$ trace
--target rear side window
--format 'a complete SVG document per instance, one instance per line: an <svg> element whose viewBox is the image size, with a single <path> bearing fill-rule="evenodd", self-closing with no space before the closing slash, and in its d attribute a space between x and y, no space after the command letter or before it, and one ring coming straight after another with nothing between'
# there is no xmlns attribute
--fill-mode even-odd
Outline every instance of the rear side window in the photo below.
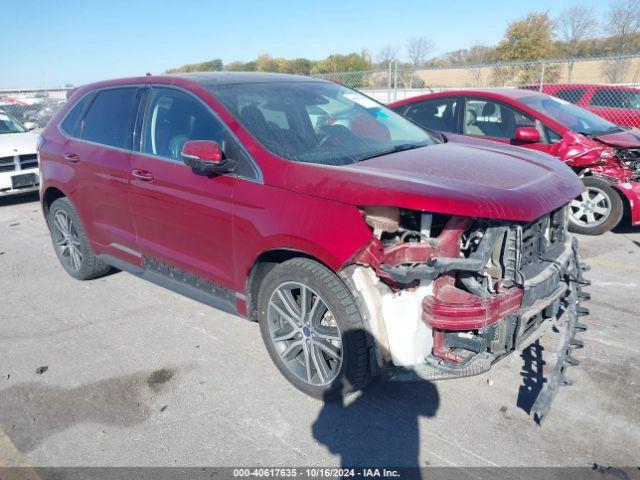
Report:
<svg viewBox="0 0 640 480"><path fill-rule="evenodd" d="M583 96L585 92L585 88L574 88L570 89L564 89L558 91L553 95L561 99L571 103L577 103Z"/></svg>
<svg viewBox="0 0 640 480"><path fill-rule="evenodd" d="M125 149L131 149L132 133L132 128L136 106L136 98L137 88L132 87L128 88L119 88L100 91L91 105L84 118L82 129L82 139L102 144Z"/></svg>
<svg viewBox="0 0 640 480"><path fill-rule="evenodd" d="M623 108L636 110L640 109L640 91L616 89L610 89L598 88L590 101L590 105L597 106L615 108Z"/></svg>
<svg viewBox="0 0 640 480"><path fill-rule="evenodd" d="M452 132L456 132L455 118L457 102L455 98L447 98L443 99L436 99L428 100L416 103L406 110L404 116L418 124L428 129L437 131Z"/></svg>
<svg viewBox="0 0 640 480"><path fill-rule="evenodd" d="M88 104L94 95L90 94L83 97L70 111L65 118L61 125L62 130L69 135L73 137L80 137L81 133L81 122L83 114Z"/></svg>

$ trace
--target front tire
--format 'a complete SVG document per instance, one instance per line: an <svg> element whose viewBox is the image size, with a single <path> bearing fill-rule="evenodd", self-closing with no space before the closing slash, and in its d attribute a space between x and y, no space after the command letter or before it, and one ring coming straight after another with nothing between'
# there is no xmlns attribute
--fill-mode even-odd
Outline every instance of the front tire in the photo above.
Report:
<svg viewBox="0 0 640 480"><path fill-rule="evenodd" d="M624 207L622 200L615 190L604 180L593 177L586 177L582 179L585 189L582 194L570 203L569 229L573 232L588 235L600 235L615 227L620 221L623 215Z"/></svg>
<svg viewBox="0 0 640 480"><path fill-rule="evenodd" d="M88 280L103 276L109 272L111 267L99 260L90 247L88 239L78 214L69 200L64 197L54 201L49 209L48 218L48 223L55 251L62 266L69 275L79 280Z"/></svg>
<svg viewBox="0 0 640 480"><path fill-rule="evenodd" d="M271 358L284 377L294 386L312 397L331 400L350 392L363 388L370 380L370 356L371 342L361 315L352 295L335 273L317 262L304 258L296 258L284 262L271 270L264 278L258 296L258 319L263 340Z"/></svg>

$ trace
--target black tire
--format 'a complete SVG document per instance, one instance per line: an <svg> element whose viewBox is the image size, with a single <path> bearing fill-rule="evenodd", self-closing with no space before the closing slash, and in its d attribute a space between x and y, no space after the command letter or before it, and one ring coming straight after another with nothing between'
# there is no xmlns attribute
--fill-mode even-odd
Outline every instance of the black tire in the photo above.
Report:
<svg viewBox="0 0 640 480"><path fill-rule="evenodd" d="M594 177L585 177L582 179L585 189L584 193L572 201L570 205L569 228L570 231L586 235L599 235L608 231L617 226L623 216L624 208L623 202L620 196L605 180ZM601 210L606 208L607 212L601 215L593 210L594 206L587 201L596 198L595 195L602 195L602 200L594 207ZM583 207L587 204L587 210ZM595 221L589 221L590 218ZM590 212L591 216L587 216Z"/></svg>
<svg viewBox="0 0 640 480"><path fill-rule="evenodd" d="M362 317L351 293L335 273L317 262L306 258L296 258L284 262L271 270L265 277L260 287L257 304L260 327L263 340L270 356L278 369L291 384L303 392L313 397L326 400L333 400L344 394L362 389L371 379L370 360L371 341ZM327 318L336 325L328 328L337 328L340 335L341 353L341 364L333 372L335 377L323 385L314 384L299 377L285 362L281 356L283 342L276 343L272 338L272 329L277 328L281 330L287 324L270 303L272 297L277 299L277 290L293 284L302 284L313 294L309 310L314 311L312 304L320 299L328 309L320 321L325 322ZM298 342L306 341L308 347L316 334L312 332L300 333L286 345L290 346L300 336ZM309 379L309 372L300 356L309 359L304 349L289 364L299 362ZM320 373L316 363L314 378L319 381ZM296 306L300 306L301 293L296 300ZM327 362L332 359L321 352Z"/></svg>
<svg viewBox="0 0 640 480"><path fill-rule="evenodd" d="M91 249L87 236L78 214L72 204L65 196L54 201L50 207L47 219L55 252L62 266L69 275L79 280L85 280L94 279L106 275L112 268L98 259ZM67 227L70 233L65 237L59 225L62 218L66 218L71 222ZM73 238L73 248L81 255L77 256L70 255L69 238ZM61 246L61 237L67 239L66 244Z"/></svg>

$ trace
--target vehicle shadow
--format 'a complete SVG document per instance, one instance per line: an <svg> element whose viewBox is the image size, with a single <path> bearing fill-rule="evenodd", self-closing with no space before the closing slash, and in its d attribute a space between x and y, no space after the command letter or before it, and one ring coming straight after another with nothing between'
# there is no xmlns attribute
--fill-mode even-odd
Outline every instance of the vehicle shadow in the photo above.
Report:
<svg viewBox="0 0 640 480"><path fill-rule="evenodd" d="M0 197L0 207L22 204L39 201L39 193L36 191L33 192L23 193L12 195L4 196Z"/></svg>
<svg viewBox="0 0 640 480"><path fill-rule="evenodd" d="M420 434L419 421L421 417L431 418L435 416L438 410L440 399L436 386L428 381L404 383L376 380L361 392L350 397L325 402L322 409L312 427L312 433L315 439L326 446L331 452L340 456L340 463L343 468L353 467L380 468L398 467L411 468L415 473L415 478L420 478L418 467L426 465L420 465Z"/></svg>
<svg viewBox="0 0 640 480"><path fill-rule="evenodd" d="M543 354L544 348L538 339L523 350L520 356L523 361L522 370L520 374L523 378L523 383L519 389L516 406L530 415L534 402L543 388L546 381L544 374L544 365Z"/></svg>

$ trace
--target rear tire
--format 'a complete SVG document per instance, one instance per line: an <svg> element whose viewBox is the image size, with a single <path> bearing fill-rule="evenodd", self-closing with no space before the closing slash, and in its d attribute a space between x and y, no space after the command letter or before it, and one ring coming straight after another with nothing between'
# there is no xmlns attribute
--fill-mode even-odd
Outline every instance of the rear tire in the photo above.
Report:
<svg viewBox="0 0 640 480"><path fill-rule="evenodd" d="M268 352L276 366L289 382L304 393L319 399L332 400L344 394L361 389L370 381L370 357L371 342L362 317L351 293L335 273L317 262L304 258L295 258L284 262L272 269L265 277L259 290L257 306L261 333Z"/></svg>
<svg viewBox="0 0 640 480"><path fill-rule="evenodd" d="M585 188L584 192L570 203L569 231L587 235L600 235L615 227L621 220L624 210L624 206L622 200L616 191L605 180L594 177L584 177L582 180Z"/></svg>
<svg viewBox="0 0 640 480"><path fill-rule="evenodd" d="M106 275L112 268L98 259L91 249L87 236L78 214L72 204L65 196L54 201L51 205L47 219L55 251L62 266L69 275L79 280L87 280L96 278Z"/></svg>

